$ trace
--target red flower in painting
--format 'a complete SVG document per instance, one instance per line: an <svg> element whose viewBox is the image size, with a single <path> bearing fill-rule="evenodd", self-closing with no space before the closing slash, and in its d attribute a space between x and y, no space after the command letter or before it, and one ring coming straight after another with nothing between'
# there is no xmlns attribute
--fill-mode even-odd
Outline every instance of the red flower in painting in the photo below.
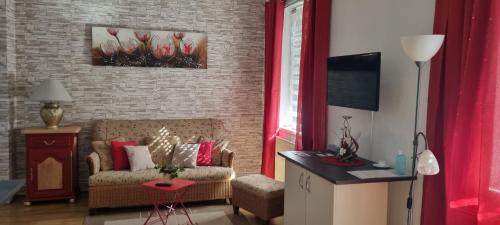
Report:
<svg viewBox="0 0 500 225"><path fill-rule="evenodd" d="M174 32L173 36L175 36L173 37L179 40L184 38L185 37L185 33L183 32L177 32L179 33Z"/></svg>
<svg viewBox="0 0 500 225"><path fill-rule="evenodd" d="M158 46L155 48L154 48L153 52L153 56L158 59L160 59L166 56L166 53L164 49Z"/></svg>
<svg viewBox="0 0 500 225"><path fill-rule="evenodd" d="M174 53L174 47L173 49L172 44L167 44L162 47L165 49L165 54L168 56L172 56Z"/></svg>
<svg viewBox="0 0 500 225"><path fill-rule="evenodd" d="M135 31L134 34L136 38L140 41L144 43L148 42L151 38L151 33L146 31Z"/></svg>
<svg viewBox="0 0 500 225"><path fill-rule="evenodd" d="M137 47L138 49L139 44L136 39L128 38L130 39L122 44L122 49L125 53L130 54L131 54L136 51Z"/></svg>
<svg viewBox="0 0 500 225"><path fill-rule="evenodd" d="M184 55L189 55L193 53L194 49L194 45L192 41L193 40L188 39L185 41L181 42L181 50Z"/></svg>
<svg viewBox="0 0 500 225"><path fill-rule="evenodd" d="M110 27L106 28L107 32L111 35L113 36L117 36L117 35L119 31L119 29L117 28Z"/></svg>
<svg viewBox="0 0 500 225"><path fill-rule="evenodd" d="M173 55L173 53L172 48L173 49L171 44L166 44L162 46L158 45L153 49L153 54L155 58L160 59L164 57Z"/></svg>
<svg viewBox="0 0 500 225"><path fill-rule="evenodd" d="M169 56L173 55L174 51L173 50L173 44L170 42L168 41L171 39L162 40L157 36L156 35L152 37L151 41L153 56L158 59L168 56Z"/></svg>
<svg viewBox="0 0 500 225"><path fill-rule="evenodd" d="M118 49L114 41L108 40L107 42L100 45L101 49L103 53L104 54L109 57L116 53Z"/></svg>

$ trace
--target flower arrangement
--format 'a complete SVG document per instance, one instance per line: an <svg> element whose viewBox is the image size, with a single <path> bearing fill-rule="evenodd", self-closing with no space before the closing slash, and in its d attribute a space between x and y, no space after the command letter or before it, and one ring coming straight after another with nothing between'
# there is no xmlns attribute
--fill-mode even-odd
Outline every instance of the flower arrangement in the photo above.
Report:
<svg viewBox="0 0 500 225"><path fill-rule="evenodd" d="M178 177L179 173L184 171L184 168L182 167L177 166L173 165L157 165L156 164L155 169L157 169L159 173L170 176L170 179L173 179Z"/></svg>
<svg viewBox="0 0 500 225"><path fill-rule="evenodd" d="M135 30L123 28L107 27L92 27L92 65L117 66L132 66L155 67L190 68L207 68L207 53L208 39L206 34L200 33L171 32L167 31L151 31Z"/></svg>
<svg viewBox="0 0 500 225"><path fill-rule="evenodd" d="M344 120L344 126L345 127L341 128L342 132L342 137L340 138L339 149L336 156L339 161L344 162L349 162L356 159L358 157L356 153L359 149L359 145L357 141L351 134L351 129L349 121L352 117L350 116L343 116Z"/></svg>

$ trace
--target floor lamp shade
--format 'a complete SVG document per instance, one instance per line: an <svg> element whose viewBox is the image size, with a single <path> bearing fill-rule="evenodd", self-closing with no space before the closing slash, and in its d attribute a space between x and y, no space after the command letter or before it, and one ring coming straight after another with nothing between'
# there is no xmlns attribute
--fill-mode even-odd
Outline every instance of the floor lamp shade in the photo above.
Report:
<svg viewBox="0 0 500 225"><path fill-rule="evenodd" d="M58 128L59 124L62 119L63 115L63 110L59 106L58 102L71 101L73 100L60 81L56 80L52 80L48 79L41 82L40 84L33 87L33 92L31 96L31 100L43 102L45 103L40 111L40 115L45 124L47 128L53 129Z"/></svg>
<svg viewBox="0 0 500 225"><path fill-rule="evenodd" d="M425 62L431 59L437 52L440 48L442 44L444 39L444 35L418 35L416 36L405 36L401 37L401 41L403 49L407 56L411 58L414 62Z"/></svg>

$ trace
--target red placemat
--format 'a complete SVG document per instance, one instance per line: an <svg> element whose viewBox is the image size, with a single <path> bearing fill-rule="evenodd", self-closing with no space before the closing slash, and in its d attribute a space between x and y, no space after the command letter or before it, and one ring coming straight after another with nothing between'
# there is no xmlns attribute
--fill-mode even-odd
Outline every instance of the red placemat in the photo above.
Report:
<svg viewBox="0 0 500 225"><path fill-rule="evenodd" d="M365 165L365 162L363 160L357 159L351 160L353 161L345 162L339 161L336 157L332 156L328 156L326 157L322 157L320 160L320 162L327 164L336 165L334 166L350 167L361 166Z"/></svg>

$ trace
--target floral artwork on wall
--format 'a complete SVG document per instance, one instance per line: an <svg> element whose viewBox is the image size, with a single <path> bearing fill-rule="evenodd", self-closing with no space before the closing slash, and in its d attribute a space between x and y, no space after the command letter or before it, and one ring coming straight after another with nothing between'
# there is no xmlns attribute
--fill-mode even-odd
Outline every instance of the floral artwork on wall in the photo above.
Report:
<svg viewBox="0 0 500 225"><path fill-rule="evenodd" d="M192 32L158 31L148 30L142 30L112 27L102 27L94 26L92 29L92 64L106 66L129 66L152 67L187 68L196 68L207 69L207 53L208 39L206 33Z"/></svg>

